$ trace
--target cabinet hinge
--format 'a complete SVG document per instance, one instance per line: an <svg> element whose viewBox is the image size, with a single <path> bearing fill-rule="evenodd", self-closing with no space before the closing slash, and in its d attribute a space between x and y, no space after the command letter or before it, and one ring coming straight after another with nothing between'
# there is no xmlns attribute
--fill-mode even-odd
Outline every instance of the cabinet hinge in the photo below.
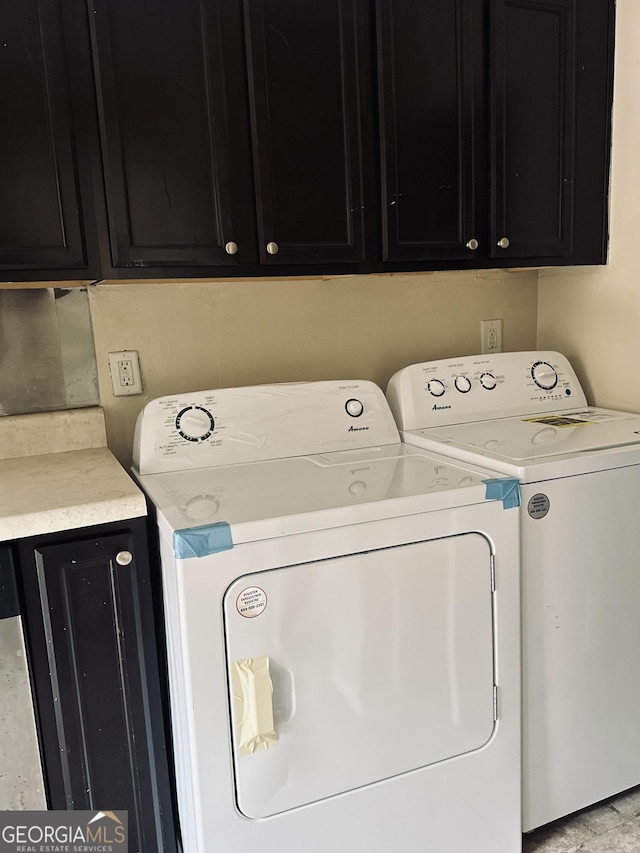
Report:
<svg viewBox="0 0 640 853"><path fill-rule="evenodd" d="M496 588L495 560L495 555L491 553L490 558L491 585L491 593L495 592Z"/></svg>

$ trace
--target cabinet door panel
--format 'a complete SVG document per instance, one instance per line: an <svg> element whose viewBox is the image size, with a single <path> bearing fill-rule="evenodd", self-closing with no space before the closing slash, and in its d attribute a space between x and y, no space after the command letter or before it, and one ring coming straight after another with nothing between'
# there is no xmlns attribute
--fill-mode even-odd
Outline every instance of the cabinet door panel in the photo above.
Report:
<svg viewBox="0 0 640 853"><path fill-rule="evenodd" d="M157 667L151 627L152 621L148 568L142 550L136 548L133 532L123 531L84 539L43 537L21 543L20 549L26 609L27 640L36 684L36 694L49 803L52 809L128 810L130 849L147 853L175 850L161 719L158 704ZM123 566L115 559L118 553L132 554L132 560Z"/></svg>
<svg viewBox="0 0 640 853"><path fill-rule="evenodd" d="M245 0L253 146L261 263L361 261L363 257L363 230L364 220L361 165L361 65L364 47L358 34L363 22L358 14L359 0L325 0L311 3L298 0ZM277 243L277 252L271 255L267 249L269 243Z"/></svg>
<svg viewBox="0 0 640 853"><path fill-rule="evenodd" d="M466 0L436 4L426 0L377 0L377 10L382 188L383 260L456 258L473 259L473 251L466 247L467 241L482 237L476 232L477 172L482 154L481 138L483 21L480 4Z"/></svg>
<svg viewBox="0 0 640 853"><path fill-rule="evenodd" d="M72 131L72 106L70 94L69 71L65 58L62 12L58 0L4 0L0 5L0 80L0 114L3 126L0 135L0 266L6 270L31 270L54 269L85 270L88 266L81 223L82 203L78 179L76 141Z"/></svg>
<svg viewBox="0 0 640 853"><path fill-rule="evenodd" d="M492 193L493 205L491 251L492 257L545 256L570 256L572 251L575 100L575 31L574 0L493 0L491 24L492 74L492 137L494 145L492 163ZM506 236L509 246L501 249L497 242Z"/></svg>
<svg viewBox="0 0 640 853"><path fill-rule="evenodd" d="M580 3L577 12L578 49L576 59L577 78L576 139L574 214L574 249L572 262L576 264L606 264L608 244L609 169L611 145L611 115L614 62L615 0L601 0L597 3Z"/></svg>
<svg viewBox="0 0 640 853"><path fill-rule="evenodd" d="M235 97L234 90L243 91L239 20L233 21L233 3L201 0L168 0L159 5L155 0L88 0L93 39L112 259L114 267L236 265L241 258L247 261L252 238L244 220L250 213L247 179L238 164L248 129L237 126L242 98ZM237 255L225 252L225 243L233 241L241 248Z"/></svg>

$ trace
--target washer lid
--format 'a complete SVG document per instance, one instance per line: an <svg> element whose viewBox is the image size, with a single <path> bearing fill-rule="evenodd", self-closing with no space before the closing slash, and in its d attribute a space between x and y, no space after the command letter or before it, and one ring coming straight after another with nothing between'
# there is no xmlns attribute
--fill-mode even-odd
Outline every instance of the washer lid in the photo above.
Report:
<svg viewBox="0 0 640 853"><path fill-rule="evenodd" d="M548 462L575 459L601 451L627 447L640 451L640 415L590 407L543 413L521 417L514 417L473 423L461 424L411 432L405 437L425 438L429 447L441 447L442 452L458 455L461 449L475 455L472 459L478 464L483 464L476 458L478 454L487 458L487 464L491 467L495 460L520 466L533 465Z"/></svg>
<svg viewBox="0 0 640 853"><path fill-rule="evenodd" d="M486 500L486 487L483 481L496 475L475 467L463 467L445 458L402 444L263 462L149 475L139 478L141 485L158 509L159 522L166 535L171 536L174 531L225 523L231 527L231 536L234 544L285 535L482 502Z"/></svg>

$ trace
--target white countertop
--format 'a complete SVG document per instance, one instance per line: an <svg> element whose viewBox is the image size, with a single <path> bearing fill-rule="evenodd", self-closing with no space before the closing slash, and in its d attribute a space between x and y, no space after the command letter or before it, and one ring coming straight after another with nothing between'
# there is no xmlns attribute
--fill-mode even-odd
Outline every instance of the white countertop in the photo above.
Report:
<svg viewBox="0 0 640 853"><path fill-rule="evenodd" d="M140 517L147 514L144 495L106 446L103 412L100 408L0 418L0 541L4 541Z"/></svg>

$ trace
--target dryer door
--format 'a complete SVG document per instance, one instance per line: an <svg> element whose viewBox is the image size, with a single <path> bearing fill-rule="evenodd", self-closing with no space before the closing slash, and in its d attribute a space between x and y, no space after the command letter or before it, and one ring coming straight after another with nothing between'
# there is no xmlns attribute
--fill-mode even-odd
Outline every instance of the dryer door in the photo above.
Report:
<svg viewBox="0 0 640 853"><path fill-rule="evenodd" d="M226 591L224 608L237 808L249 818L262 818L482 748L494 733L494 664L493 601L489 542L476 532L270 570L241 577Z"/></svg>

